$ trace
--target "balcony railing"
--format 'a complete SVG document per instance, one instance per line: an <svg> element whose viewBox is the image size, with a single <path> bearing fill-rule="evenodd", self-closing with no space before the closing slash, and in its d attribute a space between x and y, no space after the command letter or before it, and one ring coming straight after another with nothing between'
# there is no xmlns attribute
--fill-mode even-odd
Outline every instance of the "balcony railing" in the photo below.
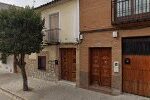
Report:
<svg viewBox="0 0 150 100"><path fill-rule="evenodd" d="M43 41L44 39L44 44L58 44L59 43L59 39L60 29L58 28L53 29L45 30L44 35L45 35Z"/></svg>
<svg viewBox="0 0 150 100"><path fill-rule="evenodd" d="M120 24L118 25L122 24L135 23L139 22L150 21L150 0L112 0L112 24L115 25Z"/></svg>

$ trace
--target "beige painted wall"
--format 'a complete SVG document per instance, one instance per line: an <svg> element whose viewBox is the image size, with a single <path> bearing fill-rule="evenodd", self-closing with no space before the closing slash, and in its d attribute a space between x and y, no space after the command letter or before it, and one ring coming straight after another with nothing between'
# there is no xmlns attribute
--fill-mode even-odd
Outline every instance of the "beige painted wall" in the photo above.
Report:
<svg viewBox="0 0 150 100"><path fill-rule="evenodd" d="M48 51L49 52L48 57L49 55L49 60L56 60L57 59L58 47L59 46L54 46L56 45L52 46L49 46L44 48L42 51Z"/></svg>
<svg viewBox="0 0 150 100"><path fill-rule="evenodd" d="M79 0L70 0L69 2L69 0L65 2L52 7L48 7L41 11L42 18L46 19L45 20L45 28L47 28L43 30L48 30L49 28L49 15L55 13L59 12L59 28L61 29L60 32L60 42L63 43L75 43L77 42L76 39L79 39ZM44 50L41 51L47 51L49 52L48 56L49 54L49 60L56 60L58 57L58 52L59 46L54 45L52 46L45 46ZM35 54L31 54L29 57L29 59L37 59L37 55Z"/></svg>
<svg viewBox="0 0 150 100"><path fill-rule="evenodd" d="M43 30L48 30L49 28L49 18L50 14L57 13L59 12L59 28L61 29L60 32L60 44L56 45L48 45L38 54L31 54L29 57L27 65L31 67L29 67L28 70L29 75L38 78L40 78L48 80L56 80L60 79L60 72L61 68L60 61L60 53L59 49L62 48L76 48L77 50L77 70L80 70L79 69L79 49L77 43L77 39L79 39L79 4L79 0L67 0L63 3L61 3L56 5L52 7L48 7L48 6L42 9L41 13L43 18L45 19L45 28L47 28ZM44 71L38 70L38 56L46 56L46 71ZM59 61L59 65L57 65L53 64L55 60L57 60ZM77 82L79 79L79 74L77 74ZM80 71L76 71L78 72ZM78 81L77 83L79 83ZM54 65L56 66L53 66Z"/></svg>
<svg viewBox="0 0 150 100"><path fill-rule="evenodd" d="M37 60L39 55L41 55L42 53L43 56L47 56L47 59L45 60L49 61L53 61L57 59L58 59L58 54L57 56L58 52L58 46L56 45L52 45L54 46L46 46L39 54L33 53L30 55L29 54L29 59ZM47 55L43 55L43 51L44 52L47 52Z"/></svg>
<svg viewBox="0 0 150 100"><path fill-rule="evenodd" d="M43 10L41 13L43 18L45 18L45 24L46 30L49 29L49 15L55 13L59 12L59 28L61 29L60 32L60 42L63 43L73 43L78 41L76 41L79 37L79 1L77 0L71 0L66 2L62 4L61 4L51 7L48 9Z"/></svg>

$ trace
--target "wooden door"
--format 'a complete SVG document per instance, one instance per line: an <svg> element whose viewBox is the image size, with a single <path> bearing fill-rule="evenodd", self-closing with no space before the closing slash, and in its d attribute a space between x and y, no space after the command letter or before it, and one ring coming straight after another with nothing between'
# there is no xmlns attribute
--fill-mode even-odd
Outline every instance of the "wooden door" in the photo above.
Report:
<svg viewBox="0 0 150 100"><path fill-rule="evenodd" d="M124 60L123 65L123 92L125 92L139 95L146 96L150 96L150 56L134 55L124 55L123 58L123 62ZM128 64L124 61L127 59L131 60L130 61L130 64Z"/></svg>
<svg viewBox="0 0 150 100"><path fill-rule="evenodd" d="M67 49L69 48L65 49L60 49L61 59L61 79L73 82L77 81L76 80L76 49L72 48Z"/></svg>
<svg viewBox="0 0 150 100"><path fill-rule="evenodd" d="M91 62L90 67L90 84L94 86L102 86L111 87L111 64L112 66L111 62L112 64L111 52L111 48L91 48L90 51L90 64Z"/></svg>
<svg viewBox="0 0 150 100"><path fill-rule="evenodd" d="M130 39L124 39L123 42L123 92L125 92L139 95L144 96L150 96L150 38L132 38Z"/></svg>

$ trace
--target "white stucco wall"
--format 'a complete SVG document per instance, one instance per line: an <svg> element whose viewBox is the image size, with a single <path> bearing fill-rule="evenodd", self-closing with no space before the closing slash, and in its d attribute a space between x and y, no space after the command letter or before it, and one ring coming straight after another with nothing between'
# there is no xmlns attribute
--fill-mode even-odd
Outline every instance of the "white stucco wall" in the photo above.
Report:
<svg viewBox="0 0 150 100"><path fill-rule="evenodd" d="M77 42L77 39L79 39L79 0L72 0L65 2L65 3L54 6L47 9L44 9L41 13L43 18L45 18L45 25L46 29L49 29L49 15L55 13L59 12L59 28L61 29L60 32L60 42L63 43L73 43Z"/></svg>
<svg viewBox="0 0 150 100"><path fill-rule="evenodd" d="M13 65L14 61L13 56L9 56L7 59L7 64L3 64L0 60L0 70L2 71L9 72L13 73L14 71Z"/></svg>

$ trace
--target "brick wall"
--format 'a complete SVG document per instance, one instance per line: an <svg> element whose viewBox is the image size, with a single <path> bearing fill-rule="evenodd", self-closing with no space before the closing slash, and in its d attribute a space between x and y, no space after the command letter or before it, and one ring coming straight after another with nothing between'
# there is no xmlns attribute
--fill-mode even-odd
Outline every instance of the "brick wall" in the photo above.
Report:
<svg viewBox="0 0 150 100"><path fill-rule="evenodd" d="M110 89L111 93L116 94L120 94L122 91L122 39L125 37L133 37L146 36L150 36L150 27L138 29L125 29L127 30L118 29L113 31L118 31L119 35L117 38L113 38L112 33L114 32L110 30L100 31L88 33L88 31L93 30L104 29L108 29L114 27L112 26L111 25L111 0L80 0L80 31L85 31L83 34L84 38L82 41L82 43L80 45L80 73L79 86L85 88L90 88L89 83L89 62L90 64L89 57L89 48L92 47L111 47L112 49L112 80L111 84L112 88ZM114 70L113 65L114 61L119 61L119 71L118 73L114 73Z"/></svg>
<svg viewBox="0 0 150 100"><path fill-rule="evenodd" d="M111 0L80 0L80 31L84 31L97 29L101 29L111 27Z"/></svg>

